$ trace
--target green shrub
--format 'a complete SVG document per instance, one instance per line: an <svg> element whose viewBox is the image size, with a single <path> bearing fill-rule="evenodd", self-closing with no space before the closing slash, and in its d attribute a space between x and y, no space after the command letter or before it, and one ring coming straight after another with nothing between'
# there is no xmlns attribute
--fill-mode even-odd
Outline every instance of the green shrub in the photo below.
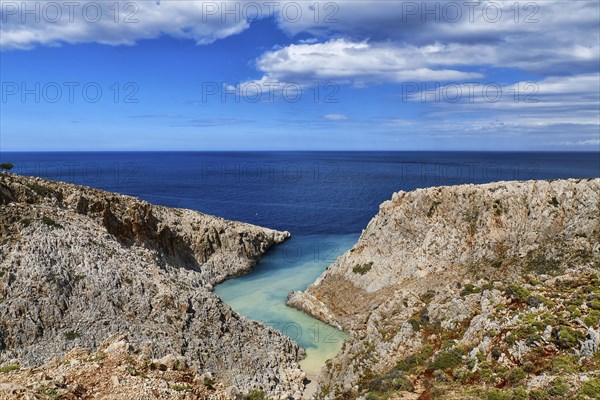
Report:
<svg viewBox="0 0 600 400"><path fill-rule="evenodd" d="M466 284L460 294L463 297L472 294L480 293L481 291L481 289L471 284Z"/></svg>
<svg viewBox="0 0 600 400"><path fill-rule="evenodd" d="M507 378L509 383L513 384L517 384L518 383L527 377L527 373L521 368L519 367L515 367L517 368L512 368L508 373L508 374Z"/></svg>
<svg viewBox="0 0 600 400"><path fill-rule="evenodd" d="M246 400L264 400L265 398L265 392L261 390L254 390L250 392L243 398Z"/></svg>
<svg viewBox="0 0 600 400"><path fill-rule="evenodd" d="M559 347L563 349L570 349L578 347L579 343L579 340L584 340L586 336L582 333L569 327L564 326L559 329L560 330L556 329L553 331L554 343Z"/></svg>
<svg viewBox="0 0 600 400"><path fill-rule="evenodd" d="M8 171L12 169L13 169L14 165L11 163L3 163L1 164L0 165L0 170L4 170Z"/></svg>
<svg viewBox="0 0 600 400"><path fill-rule="evenodd" d="M597 377L588 381L584 382L582 386L580 391L581 393L594 399L596 399L600 398L600 378Z"/></svg>
<svg viewBox="0 0 600 400"><path fill-rule="evenodd" d="M530 292L526 289L520 286L515 284L512 284L507 287L505 291L508 297L517 300L524 302L530 296Z"/></svg>
<svg viewBox="0 0 600 400"><path fill-rule="evenodd" d="M52 219L50 217L44 216L41 219L41 221L45 224L50 227L55 228L63 229L64 227L60 224L56 222Z"/></svg>
<svg viewBox="0 0 600 400"><path fill-rule="evenodd" d="M535 371L535 364L530 361L525 361L523 364L523 371L531 373L531 372Z"/></svg>
<svg viewBox="0 0 600 400"><path fill-rule="evenodd" d="M462 359L463 353L460 349L455 348L439 353L431 363L430 362L429 368L434 371L437 370L444 370L451 369L456 367L462 363Z"/></svg>
<svg viewBox="0 0 600 400"><path fill-rule="evenodd" d="M20 369L20 365L18 364L8 364L10 365L1 366L0 369L0 373L7 373L15 370L19 370Z"/></svg>
<svg viewBox="0 0 600 400"><path fill-rule="evenodd" d="M501 200L497 199L496 199L493 204L494 214L499 216L500 215L503 213L502 205L501 204Z"/></svg>
<svg viewBox="0 0 600 400"><path fill-rule="evenodd" d="M435 296L435 291L431 290L428 290L419 297L420 300L424 303L429 303Z"/></svg>
<svg viewBox="0 0 600 400"><path fill-rule="evenodd" d="M534 389L529 392L529 399L532 400L546 400L549 398L549 394L545 391L541 389Z"/></svg>
<svg viewBox="0 0 600 400"><path fill-rule="evenodd" d="M371 262L360 265L362 264L357 264L353 267L352 271L355 273L362 275L363 275L370 271L372 267L373 263L374 262Z"/></svg>
<svg viewBox="0 0 600 400"><path fill-rule="evenodd" d="M50 195L54 195L55 192L51 189L37 183L33 182L34 183L29 183L28 182L27 187L33 191L38 195L42 197L46 197Z"/></svg>
<svg viewBox="0 0 600 400"><path fill-rule="evenodd" d="M213 391L216 390L214 384L215 386L215 382L213 379L206 377L205 377L203 381L203 385L209 390Z"/></svg>
<svg viewBox="0 0 600 400"><path fill-rule="evenodd" d="M534 272L538 274L552 274L558 271L560 264L557 260L549 260L542 256L536 258L529 262L526 269L531 272Z"/></svg>
<svg viewBox="0 0 600 400"><path fill-rule="evenodd" d="M417 356L417 363L421 365L428 359L432 356L435 350L433 346L430 344L426 344L424 345L423 345L420 351Z"/></svg>
<svg viewBox="0 0 600 400"><path fill-rule="evenodd" d="M555 378L551 383L548 389L548 393L552 396L563 398L563 396L567 393L569 389L569 385L568 384L564 379L560 378Z"/></svg>
<svg viewBox="0 0 600 400"><path fill-rule="evenodd" d="M544 299L537 296L528 296L526 300L526 304L531 307L535 308L540 307L543 303L544 305Z"/></svg>
<svg viewBox="0 0 600 400"><path fill-rule="evenodd" d="M401 360L396 364L395 369L400 370L398 371L410 372L413 368L417 366L417 358L413 355L411 355Z"/></svg>
<svg viewBox="0 0 600 400"><path fill-rule="evenodd" d="M429 209L427 213L427 217L432 217L436 210L439 204L440 206L441 202L436 200L437 201L433 201L433 202Z"/></svg>
<svg viewBox="0 0 600 400"><path fill-rule="evenodd" d="M575 355L559 355L552 358L552 371L555 372L573 373L577 371L578 367L578 362L579 358Z"/></svg>
<svg viewBox="0 0 600 400"><path fill-rule="evenodd" d="M79 337L80 337L80 334L74 331L67 331L69 332L65 332L64 335L67 340L74 340Z"/></svg>
<svg viewBox="0 0 600 400"><path fill-rule="evenodd" d="M394 371L390 373L373 379L368 383L368 388L370 392L375 392L408 391L413 391L414 389L412 382L405 378L402 372Z"/></svg>
<svg viewBox="0 0 600 400"><path fill-rule="evenodd" d="M518 387L513 390L511 400L529 400L529 395L526 389L522 387Z"/></svg>
<svg viewBox="0 0 600 400"><path fill-rule="evenodd" d="M446 340L442 342L440 349L443 350L445 350L453 348L457 343L455 340L451 339L450 340Z"/></svg>
<svg viewBox="0 0 600 400"><path fill-rule="evenodd" d="M20 222L21 226L26 227L28 227L32 222L32 220L27 218L23 218L25 219L21 219Z"/></svg>
<svg viewBox="0 0 600 400"><path fill-rule="evenodd" d="M415 318L410 318L407 322L409 323L415 332L421 331L420 330L420 322Z"/></svg>
<svg viewBox="0 0 600 400"><path fill-rule="evenodd" d="M171 387L174 390L180 392L182 391L186 391L190 390L190 387L186 385L174 384L172 384Z"/></svg>
<svg viewBox="0 0 600 400"><path fill-rule="evenodd" d="M591 327L595 326L599 324L600 320L598 317L592 315L588 315L584 317L583 322L584 322L586 326Z"/></svg>
<svg viewBox="0 0 600 400"><path fill-rule="evenodd" d="M400 361L396 364L395 369L399 371L410 372L416 367L424 365L426 361L430 358L434 351L433 345L428 344L424 344L418 353L410 355Z"/></svg>
<svg viewBox="0 0 600 400"><path fill-rule="evenodd" d="M503 390L497 389L492 389L486 393L484 399L487 400L513 400L513 398L511 392Z"/></svg>

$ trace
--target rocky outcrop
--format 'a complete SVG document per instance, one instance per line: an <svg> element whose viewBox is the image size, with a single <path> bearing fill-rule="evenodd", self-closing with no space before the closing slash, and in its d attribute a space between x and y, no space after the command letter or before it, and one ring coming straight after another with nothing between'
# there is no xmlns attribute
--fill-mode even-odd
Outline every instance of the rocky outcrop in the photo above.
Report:
<svg viewBox="0 0 600 400"><path fill-rule="evenodd" d="M169 355L182 358L201 373L211 373L220 384L234 387L241 393L259 389L274 397L300 396L303 386L303 375L297 363L303 352L295 343L275 330L239 316L211 292L212 286L227 278L248 272L270 247L285 240L290 234L214 217L193 211L155 206L135 198L69 184L0 173L0 364L17 362L23 367L40 365L77 347L95 350L106 339L116 334L124 335L134 349L143 349L153 360Z"/></svg>
<svg viewBox="0 0 600 400"><path fill-rule="evenodd" d="M71 400L92 398L111 400L124 400L162 398L187 400L198 399L216 399L231 398L234 393L215 381L210 374L201 374L194 368L187 365L184 357L167 356L160 359L152 359L145 351L136 351L124 337L116 335L109 338L95 351L85 348L74 348L62 357L57 357L43 366L24 368L16 364L8 365L0 376L0 400L29 399L57 399Z"/></svg>
<svg viewBox="0 0 600 400"><path fill-rule="evenodd" d="M381 386L386 380L377 381L381 376L408 384L424 398L431 398L435 358L455 349L460 349L460 357L476 356L481 349L483 361L501 359L505 368L520 366L525 354L547 344L546 351L565 351L550 334L546 343L529 336L512 338L492 351L494 340L503 340L517 324L514 320L490 317L496 306L508 308L506 317L517 318L531 307L552 314L563 309L556 300L524 297L514 293L532 293L531 282L548 282L547 291L556 283L550 279L581 277L580 285L591 290L598 281L594 274L600 267L600 179L511 182L421 189L410 192L399 192L381 206L378 215L373 218L355 246L340 258L306 291L289 294L288 304L349 332L350 336L341 351L324 369L320 377L322 394L331 397L355 396ZM590 340L598 328L595 307L600 304L600 292L592 292L587 299L577 300L578 304L590 304L565 315L563 320L547 319L550 333L568 329L579 332L568 351L585 351L578 341ZM396 365L410 356L420 359L410 376ZM440 367L445 375L438 379L453 381L453 374ZM564 298L565 309L575 299ZM419 353L425 348L429 354ZM473 398L484 398L481 393Z"/></svg>

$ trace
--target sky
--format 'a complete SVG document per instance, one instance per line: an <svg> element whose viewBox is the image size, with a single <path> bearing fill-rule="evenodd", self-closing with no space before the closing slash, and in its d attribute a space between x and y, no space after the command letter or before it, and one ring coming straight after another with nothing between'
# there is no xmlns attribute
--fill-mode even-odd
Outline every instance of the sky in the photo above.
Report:
<svg viewBox="0 0 600 400"><path fill-rule="evenodd" d="M105 1L0 1L0 151L126 150L479 150L600 151L600 1L553 1L204 1L182 0Z"/></svg>

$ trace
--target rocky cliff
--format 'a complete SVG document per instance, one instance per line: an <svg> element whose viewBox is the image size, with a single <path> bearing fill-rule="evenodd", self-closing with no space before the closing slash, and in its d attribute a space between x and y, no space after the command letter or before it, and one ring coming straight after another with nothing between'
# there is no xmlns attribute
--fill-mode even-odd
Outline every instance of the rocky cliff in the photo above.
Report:
<svg viewBox="0 0 600 400"><path fill-rule="evenodd" d="M288 304L349 332L350 336L339 354L325 366L320 378L320 396L330 398L393 398L494 399L593 398L600 395L598 337L600 307L600 179L498 183L422 189L394 194L391 200L383 203L355 246L340 258L307 290L290 294Z"/></svg>
<svg viewBox="0 0 600 400"><path fill-rule="evenodd" d="M297 364L302 352L295 343L275 330L241 317L210 292L213 285L227 278L247 272L270 247L285 240L290 234L225 220L193 211L155 206L135 198L69 184L9 174L0 174L0 365L38 366L75 348L83 348L93 352L107 339L121 334L138 357L154 361L168 356L180 359L181 367L192 368L199 374L207 374L232 393L259 389L276 398L298 397L303 387L303 375Z"/></svg>

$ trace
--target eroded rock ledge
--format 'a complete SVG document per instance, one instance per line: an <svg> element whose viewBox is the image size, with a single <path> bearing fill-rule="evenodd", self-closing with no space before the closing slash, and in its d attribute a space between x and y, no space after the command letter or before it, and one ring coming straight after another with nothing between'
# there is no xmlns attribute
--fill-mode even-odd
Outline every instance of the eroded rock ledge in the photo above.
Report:
<svg viewBox="0 0 600 400"><path fill-rule="evenodd" d="M349 332L350 336L341 351L324 369L320 378L320 396L329 398L376 397L431 398L527 398L532 390L560 391L562 398L584 394L586 380L599 385L600 356L597 362L600 296L598 273L600 269L600 179L508 182L421 189L410 192L399 192L382 205L354 247L342 256L305 292L290 293L288 304ZM551 366L553 358L579 354L570 375ZM507 370L519 368L526 374L514 382L506 376ZM545 387L560 378L561 389ZM549 374L546 380L535 380L538 374ZM494 390L500 390L503 397L494 397ZM562 282L571 282L568 290Z"/></svg>
<svg viewBox="0 0 600 400"><path fill-rule="evenodd" d="M155 206L135 198L69 184L2 173L0 181L0 364L18 363L22 366L38 366L77 347L95 351L105 339L121 334L133 349L142 349L149 359L159 359L166 356L182 357L199 373L210 373L219 384L242 394L258 388L275 398L298 397L303 389L303 375L297 363L303 352L295 343L275 330L239 316L211 292L212 286L230 277L248 272L270 247L285 240L290 234L209 216L195 211Z"/></svg>

